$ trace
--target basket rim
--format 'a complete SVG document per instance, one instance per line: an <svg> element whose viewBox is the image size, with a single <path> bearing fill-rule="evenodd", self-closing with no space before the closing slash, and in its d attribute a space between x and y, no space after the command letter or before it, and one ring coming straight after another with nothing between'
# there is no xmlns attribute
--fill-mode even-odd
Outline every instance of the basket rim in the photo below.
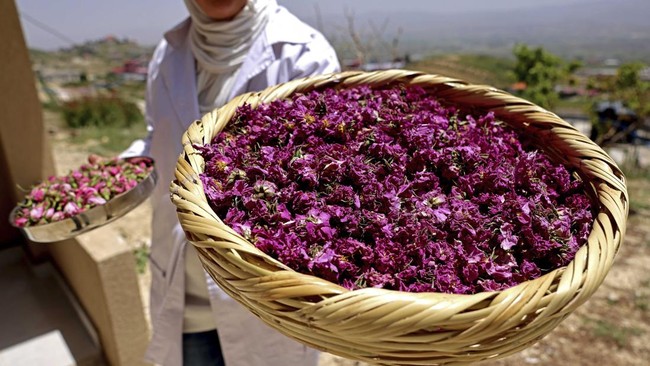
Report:
<svg viewBox="0 0 650 366"><path fill-rule="evenodd" d="M327 305L359 298L363 301L375 297L390 298L426 309L444 304L455 304L454 314L450 313L448 321L459 322L464 319L471 323L463 334L486 330L476 322L479 316L484 320L494 311L500 311L512 305L519 309L510 315L523 327L536 326L544 328L543 336L572 311L587 300L603 281L612 264L624 236L629 203L625 176L609 155L575 128L556 115L530 102L490 86L470 84L464 81L443 76L408 70L383 70L374 72L350 71L298 79L257 92L241 94L225 105L205 115L191 125L183 136L183 151L178 160L175 179L170 186L171 197L189 241L196 247L202 263L222 289L249 308L257 308L254 302L265 296L264 301L275 301L281 307L293 301L291 289L264 292L272 281L290 279L310 286L305 292L326 287L317 302L296 305L298 316L312 326L316 326L310 319ZM266 254L221 222L209 206L198 175L203 172L204 162L193 146L208 143L229 121L237 107L246 103L252 107L299 92L330 87L340 88L364 84L377 87L395 83L417 85L447 102L494 112L496 117L519 131L534 131L548 146L552 159L561 159L587 179L598 201L597 213L587 241L566 266L557 268L539 277L502 290L478 292L473 294L454 294L435 292L408 292L378 288L365 288L350 290L321 278L295 271ZM237 274L250 270L242 279L222 278L217 274L236 266L226 262L228 269L211 267L212 261L218 253L227 253L228 258L243 264L241 269L232 269ZM205 233L215 229L204 227L197 212L207 217L204 221L215 220L223 225L218 229L233 237L216 239ZM274 323L271 307L254 313L284 333L282 326ZM554 322L551 326L537 317L545 317ZM500 316L502 327L512 322ZM246 287L247 292L240 294L237 286ZM330 352L341 354L345 352L327 348ZM528 333L525 337L530 343L533 337ZM224 245L219 249L213 248L214 244ZM501 355L513 353L505 350ZM255 264L245 262L254 259Z"/></svg>
<svg viewBox="0 0 650 366"><path fill-rule="evenodd" d="M428 74L417 71L396 69L370 72L356 71L349 71L318 76L298 79L284 83L290 88L294 90L298 89L304 81L311 79L318 79L314 87L299 91L304 92L309 90L322 88L321 84L332 83L336 87L342 86L338 80L342 78L374 74L397 73L400 77L391 82L385 83L384 85L395 83L399 84L404 83L403 77L410 78ZM506 92L488 85L472 84L462 80L444 77L446 79L444 84L452 88L470 87L478 90L482 89L486 91L506 94L511 98L511 104L536 108L539 112L547 113L550 118L559 120L577 132L582 135L579 131L555 114L519 97L513 96ZM262 92L246 92L231 101L239 106L243 105L253 98L262 98L261 104L277 99L275 94ZM499 293L524 285L528 282L540 280L544 277L553 276L560 272L565 271L568 265L554 269L535 279L526 281L503 290L484 292ZM202 119L194 122L203 126L208 122L223 111L224 107L220 107L204 115ZM287 267L281 262L259 251L263 255L268 257L279 265L286 267L285 269L302 275L319 279L319 277L301 273ZM381 290L390 293L417 294L417 293L386 289L379 289L373 288L373 290ZM425 292L463 297L473 296L477 294L455 294L432 292ZM175 179L170 187L173 196L177 190L179 181ZM617 172L621 177L625 177L614 161L610 159L610 163L618 169ZM366 288L350 290L340 286L343 291L360 291ZM203 173L203 169L195 171L196 175ZM579 252L585 250L586 244L579 248ZM213 137L222 129L215 129ZM251 247L257 249L253 244L242 238L249 243ZM193 141L189 145L195 145L198 141ZM200 178L195 180L201 185ZM625 195L627 200L627 190L625 189ZM603 211L599 208L598 215ZM186 141L183 146L188 146ZM603 151L604 156L609 156ZM201 141L202 146L205 141ZM179 159L183 158L182 154Z"/></svg>

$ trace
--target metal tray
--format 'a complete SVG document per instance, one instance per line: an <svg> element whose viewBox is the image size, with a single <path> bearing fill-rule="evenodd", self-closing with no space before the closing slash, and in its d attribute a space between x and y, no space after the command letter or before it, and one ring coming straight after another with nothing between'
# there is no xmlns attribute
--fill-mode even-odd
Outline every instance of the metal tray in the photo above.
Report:
<svg viewBox="0 0 650 366"><path fill-rule="evenodd" d="M19 229L25 237L34 242L46 243L59 241L72 238L107 224L126 214L135 208L149 197L153 191L158 178L155 166L153 159L146 157L133 157L124 159L126 160L145 159L150 160L153 167L152 171L132 189L116 196L104 204L96 206L69 218L47 224L21 227L17 227L14 223L14 216L19 209L18 205L13 209L9 218L11 225Z"/></svg>

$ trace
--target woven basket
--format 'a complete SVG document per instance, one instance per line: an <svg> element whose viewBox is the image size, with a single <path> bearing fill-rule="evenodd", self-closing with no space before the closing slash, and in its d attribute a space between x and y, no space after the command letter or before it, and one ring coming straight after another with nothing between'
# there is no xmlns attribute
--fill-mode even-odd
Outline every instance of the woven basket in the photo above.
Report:
<svg viewBox="0 0 650 366"><path fill-rule="evenodd" d="M268 324L284 334L312 347L345 357L374 364L399 365L465 364L515 353L533 344L547 334L596 291L609 270L624 236L628 207L628 198L624 176L614 162L602 149L557 116L531 103L496 89L436 75L400 70L370 72L349 72L301 79L237 97L228 104L193 123L183 137L184 150L176 167L176 179L171 185L171 198L176 206L180 222L188 238L197 249L203 266L222 289ZM517 130L534 138L552 159L572 167L586 181L599 210L587 243L577 253L572 262L539 278L502 291L462 295L434 293L410 293L371 288L351 291L325 280L295 272L262 252L223 223L208 205L198 174L203 172L204 162L193 146L208 144L226 125L240 105L248 102L252 107L301 92L330 87L344 88L363 84L373 86L400 84L418 85L447 104L468 110L490 111Z"/></svg>

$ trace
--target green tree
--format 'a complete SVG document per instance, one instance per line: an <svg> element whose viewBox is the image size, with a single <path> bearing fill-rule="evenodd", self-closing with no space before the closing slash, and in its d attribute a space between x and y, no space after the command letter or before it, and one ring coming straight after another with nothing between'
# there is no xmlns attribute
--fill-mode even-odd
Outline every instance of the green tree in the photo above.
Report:
<svg viewBox="0 0 650 366"><path fill-rule="evenodd" d="M516 62L513 72L518 82L524 82L526 87L521 94L522 97L544 108L549 109L553 108L559 97L555 88L556 84L569 78L581 65L579 61L566 62L557 56L545 50L543 47L531 48L524 44L519 44L514 47L513 52L516 58Z"/></svg>
<svg viewBox="0 0 650 366"><path fill-rule="evenodd" d="M614 87L611 93L614 98L621 100L638 115L641 120L650 116L650 82L641 80L641 71L647 66L642 63L636 62L623 64L619 67L614 83Z"/></svg>
<svg viewBox="0 0 650 366"><path fill-rule="evenodd" d="M68 126L72 128L81 128L90 126L101 127L109 126L128 127L143 121L143 116L136 104L117 97L103 96L98 97L91 97L64 103L61 107L61 113Z"/></svg>
<svg viewBox="0 0 650 366"><path fill-rule="evenodd" d="M598 144L603 145L617 143L640 127L650 115L650 82L641 79L641 71L647 66L639 62L632 62L621 65L618 69L616 75L612 78L600 82L592 81L593 84L598 86L598 89L602 90L606 99L613 101L620 101L637 115L633 122L623 129L618 129L611 123L603 126L603 121L594 120L594 128L600 130L595 140Z"/></svg>

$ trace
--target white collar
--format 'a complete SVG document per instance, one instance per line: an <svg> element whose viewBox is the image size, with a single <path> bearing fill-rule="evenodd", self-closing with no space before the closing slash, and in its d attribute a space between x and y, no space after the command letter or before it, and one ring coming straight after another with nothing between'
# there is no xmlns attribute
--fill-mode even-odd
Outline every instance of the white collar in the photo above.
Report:
<svg viewBox="0 0 650 366"><path fill-rule="evenodd" d="M302 26L302 24L297 22L297 18L282 6L278 6L272 11L277 14L270 16L270 20L265 29L264 34L268 44L287 43L304 44L309 42L313 39L314 35L310 28ZM187 41L187 36L191 20L188 16L187 18L163 34L165 39L173 48L178 48L182 43ZM288 24L301 24L300 29L287 29ZM291 21L287 22L289 17Z"/></svg>

